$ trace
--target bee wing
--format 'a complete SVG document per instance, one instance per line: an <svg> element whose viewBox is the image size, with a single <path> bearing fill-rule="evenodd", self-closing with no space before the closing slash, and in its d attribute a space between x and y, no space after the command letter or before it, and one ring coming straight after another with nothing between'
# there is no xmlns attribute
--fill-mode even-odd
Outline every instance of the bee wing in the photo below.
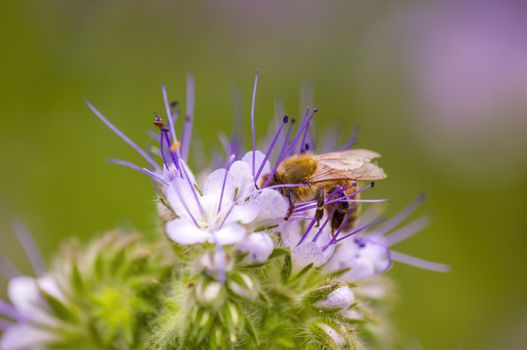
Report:
<svg viewBox="0 0 527 350"><path fill-rule="evenodd" d="M318 162L317 169L310 179L310 182L319 182L331 180L378 180L386 178L384 170L370 161L381 156L373 151L362 149L351 150L315 155Z"/></svg>

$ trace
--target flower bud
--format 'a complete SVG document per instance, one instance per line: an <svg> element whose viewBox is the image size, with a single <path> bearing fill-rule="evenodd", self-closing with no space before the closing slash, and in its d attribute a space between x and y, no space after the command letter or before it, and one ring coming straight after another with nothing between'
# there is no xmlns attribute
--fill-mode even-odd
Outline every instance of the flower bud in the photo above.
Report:
<svg viewBox="0 0 527 350"><path fill-rule="evenodd" d="M313 335L322 346L321 348L328 349L337 349L344 348L348 342L347 339L346 334L344 329L340 329L339 324L331 322L330 323L326 322L316 321L311 325L310 330Z"/></svg>
<svg viewBox="0 0 527 350"><path fill-rule="evenodd" d="M243 273L234 273L231 277L228 283L229 289L235 294L239 296L250 300L254 300L257 296L258 292L257 288L252 279L247 274Z"/></svg>
<svg viewBox="0 0 527 350"><path fill-rule="evenodd" d="M345 285L345 286L340 287L330 293L327 297L319 301L314 305L322 309L346 309L350 307L354 302L355 298L354 297L354 293L350 287Z"/></svg>
<svg viewBox="0 0 527 350"><path fill-rule="evenodd" d="M254 233L246 237L242 242L237 245L237 250L243 253L248 253L244 260L245 263L251 264L258 263L262 263L266 261L269 257L273 251L273 242L269 235L265 233Z"/></svg>
<svg viewBox="0 0 527 350"><path fill-rule="evenodd" d="M201 281L196 285L195 292L196 299L203 305L211 305L216 303L220 298L222 290L222 286L219 282L213 281Z"/></svg>
<svg viewBox="0 0 527 350"><path fill-rule="evenodd" d="M223 251L214 250L205 254L199 259L198 266L201 269L209 276L215 279L220 280L224 277L226 273L232 270L233 266L233 261L231 257L226 255Z"/></svg>

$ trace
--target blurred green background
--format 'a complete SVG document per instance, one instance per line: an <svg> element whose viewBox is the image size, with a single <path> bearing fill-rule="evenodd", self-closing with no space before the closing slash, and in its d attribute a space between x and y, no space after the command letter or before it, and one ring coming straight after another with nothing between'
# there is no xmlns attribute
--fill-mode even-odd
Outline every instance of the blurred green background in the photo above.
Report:
<svg viewBox="0 0 527 350"><path fill-rule="evenodd" d="M112 156L142 163L135 153L94 118L82 100L87 98L140 145L148 146L152 111L163 112L160 85L166 83L170 94L183 102L186 72L194 72L197 86L195 136L203 141L208 152L220 147L217 132L232 130L232 89L240 89L247 117L255 68L261 71L257 102L257 124L262 136L273 114L275 96L283 96L287 114L298 115L302 82L311 81L319 111L316 123L319 131L336 126L343 141L360 124L359 145L379 151L389 179L378 186L374 195L391 197L390 212L400 209L423 190L429 198L422 212L431 212L434 223L419 235L397 247L399 251L452 265L453 273L443 274L397 265L389 273L397 282L400 299L392 315L409 349L523 349L527 343L527 260L526 255L527 133L527 9L521 1L418 2L414 1L163 1L32 1L3 1L0 6L0 102L0 212L0 251L29 272L28 265L14 238L9 222L17 216L27 222L48 261L66 237L88 238L115 226L152 234L156 229L153 185L145 176L105 162Z"/></svg>

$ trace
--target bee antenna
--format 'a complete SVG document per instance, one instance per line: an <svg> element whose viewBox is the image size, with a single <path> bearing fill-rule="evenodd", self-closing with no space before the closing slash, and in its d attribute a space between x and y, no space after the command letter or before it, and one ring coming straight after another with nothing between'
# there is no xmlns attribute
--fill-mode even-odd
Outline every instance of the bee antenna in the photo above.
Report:
<svg viewBox="0 0 527 350"><path fill-rule="evenodd" d="M285 114L283 118L283 122L284 124L288 123L289 119L290 118L286 115Z"/></svg>

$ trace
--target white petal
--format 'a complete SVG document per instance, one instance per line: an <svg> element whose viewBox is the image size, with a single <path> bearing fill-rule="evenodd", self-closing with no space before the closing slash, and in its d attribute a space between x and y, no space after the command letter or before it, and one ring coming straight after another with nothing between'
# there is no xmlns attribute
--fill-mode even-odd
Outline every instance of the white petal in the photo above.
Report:
<svg viewBox="0 0 527 350"><path fill-rule="evenodd" d="M271 254L274 247L272 239L267 234L263 233L253 233L247 237L237 246L237 250L248 254L245 260L249 263L260 263L266 261Z"/></svg>
<svg viewBox="0 0 527 350"><path fill-rule="evenodd" d="M186 219L175 219L167 224L166 229L167 234L169 238L177 243L184 245L206 242L211 236L209 232L196 227L193 222Z"/></svg>
<svg viewBox="0 0 527 350"><path fill-rule="evenodd" d="M188 166L185 162L184 160L180 159L180 163L186 172L186 174L189 178L191 183L193 184L197 184L196 180L194 175Z"/></svg>
<svg viewBox="0 0 527 350"><path fill-rule="evenodd" d="M377 244L371 243L367 243L365 247L361 249L361 257L369 260L373 262L376 273L381 273L388 269L391 263L389 255L389 251L387 248Z"/></svg>
<svg viewBox="0 0 527 350"><path fill-rule="evenodd" d="M255 176L258 171L265 157L265 154L258 150L256 150L255 153ZM249 151L242 157L242 161L245 162L250 165L251 171L251 175L252 173L252 166L253 152ZM263 169L260 174L260 178L258 180L264 175L270 173L270 164L268 160L264 165ZM259 183L259 181L256 182Z"/></svg>
<svg viewBox="0 0 527 350"><path fill-rule="evenodd" d="M0 350L37 350L44 349L46 344L56 339L52 333L42 330L28 324L20 323L22 324L16 324L7 328L4 332L0 344Z"/></svg>
<svg viewBox="0 0 527 350"><path fill-rule="evenodd" d="M211 241L211 242L223 245L235 244L243 240L246 234L246 229L241 225L234 223L230 223L232 224L225 225L219 230L214 233L215 242Z"/></svg>
<svg viewBox="0 0 527 350"><path fill-rule="evenodd" d="M243 198L249 195L255 191L255 186L252 174L252 170L250 164L243 161L236 161L229 167L229 172L235 180L235 188L238 188L237 198Z"/></svg>
<svg viewBox="0 0 527 350"><path fill-rule="evenodd" d="M41 289L50 295L59 300L64 300L65 298L63 292L61 291L59 286L55 278L54 278L50 275L46 275L37 279L37 283L40 288Z"/></svg>
<svg viewBox="0 0 527 350"><path fill-rule="evenodd" d="M340 312L340 314L344 317L349 320L360 320L364 319L364 318L363 314L353 308L349 309L347 309Z"/></svg>
<svg viewBox="0 0 527 350"><path fill-rule="evenodd" d="M185 179L177 178L170 182L170 184L164 188L168 202L178 217L182 218L191 219L191 215L198 221L203 219L193 192L193 190Z"/></svg>
<svg viewBox="0 0 527 350"><path fill-rule="evenodd" d="M255 221L252 225L255 229L261 226L268 226L278 224L282 222L287 213L288 205L284 197L277 191L270 189L261 192L256 198L259 205L259 211L258 216Z"/></svg>
<svg viewBox="0 0 527 350"><path fill-rule="evenodd" d="M295 221L297 220L291 221L292 220L281 223L277 230L280 234L282 242L285 247L293 248L297 245L301 238L302 234L300 221Z"/></svg>
<svg viewBox="0 0 527 350"><path fill-rule="evenodd" d="M210 174L205 181L203 189L204 196L212 196L216 204L216 209L218 204L223 190L223 195L222 206L227 205L231 203L234 195L235 189L235 181L233 176L224 169L217 169ZM225 187L223 185L225 180Z"/></svg>
<svg viewBox="0 0 527 350"><path fill-rule="evenodd" d="M392 290L392 286L384 279L380 278L374 278L370 278L360 282L356 290L356 294L366 298L377 299L384 299L391 294Z"/></svg>
<svg viewBox="0 0 527 350"><path fill-rule="evenodd" d="M41 296L37 286L36 280L33 278L25 276L18 276L10 279L8 287L8 296L14 306L20 314L33 320L35 315L40 315L43 313L38 306Z"/></svg>
<svg viewBox="0 0 527 350"><path fill-rule="evenodd" d="M248 200L247 202L242 202L234 207L229 215L226 220L226 223L239 222L246 224L253 222L257 217L260 211L259 203L255 200Z"/></svg>
<svg viewBox="0 0 527 350"><path fill-rule="evenodd" d="M320 266L327 262L331 256L333 252L333 245L324 251L315 243L311 242L307 242L293 249L292 253L293 261L294 266L300 269L309 264L312 263L316 266Z"/></svg>

